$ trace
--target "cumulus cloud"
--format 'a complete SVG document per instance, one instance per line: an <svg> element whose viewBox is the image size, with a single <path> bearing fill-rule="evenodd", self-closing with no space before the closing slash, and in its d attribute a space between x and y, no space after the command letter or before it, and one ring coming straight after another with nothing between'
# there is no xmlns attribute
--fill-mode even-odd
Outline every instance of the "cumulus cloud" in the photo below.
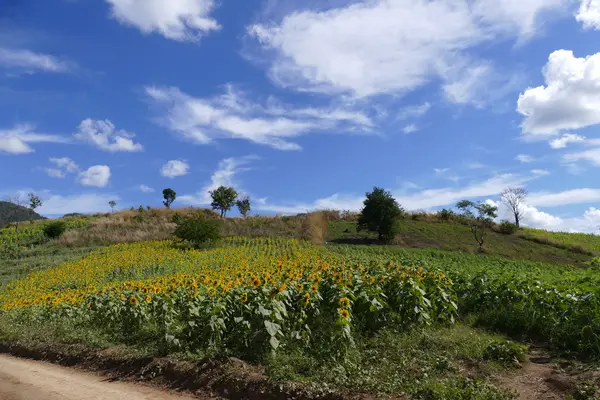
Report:
<svg viewBox="0 0 600 400"><path fill-rule="evenodd" d="M136 135L122 130L117 130L112 122L108 120L94 120L89 118L82 121L78 127L78 131L73 135L76 139L87 142L102 150L110 152L135 152L143 150L143 145L136 143L131 139Z"/></svg>
<svg viewBox="0 0 600 400"><path fill-rule="evenodd" d="M549 142L551 148L556 149L561 149L566 147L570 143L580 143L584 142L586 138L580 135L567 133L568 134L564 134L559 138L554 139Z"/></svg>
<svg viewBox="0 0 600 400"><path fill-rule="evenodd" d="M169 160L161 169L161 175L165 177L172 178L187 175L189 172L190 167L186 160Z"/></svg>
<svg viewBox="0 0 600 400"><path fill-rule="evenodd" d="M213 173L209 182L201 188L201 190L194 195L185 195L180 197L179 199L183 204L198 205L205 205L210 204L212 200L210 194L210 192L221 186L234 187L240 191L241 189L235 180L236 175L237 175L248 170L248 165L253 161L259 159L257 156L251 155L245 157L233 158L227 158L220 161L217 168Z"/></svg>
<svg viewBox="0 0 600 400"><path fill-rule="evenodd" d="M280 103L271 97L265 106L255 101L248 100L245 95L231 86L227 86L224 94L210 98L198 98L187 95L176 88L147 87L146 92L153 104L159 108L161 116L157 120L169 129L185 139L196 143L205 144L221 138L241 139L282 150L298 150L302 148L289 139L311 132L321 132L335 129L342 132L369 131L373 124L370 118L362 113L340 108L293 108Z"/></svg>
<svg viewBox="0 0 600 400"><path fill-rule="evenodd" d="M456 71L449 73L457 64L472 68L468 49L499 38L518 38L524 40L535 34L541 16L547 12L559 10L569 4L571 0L526 0L518 2L511 0L440 0L432 1L410 0L378 0L366 2L346 2L341 7L318 10L296 9L275 22L253 24L248 29L249 35L257 40L270 62L269 75L280 86L295 88L299 90L332 93L346 93L356 97L364 97L383 94L404 94L436 78L447 80L447 91L451 99L465 101L466 92L464 88L480 82L467 81L467 74Z"/></svg>
<svg viewBox="0 0 600 400"><path fill-rule="evenodd" d="M144 193L152 193L156 191L152 188L146 185L143 184L139 186L139 190Z"/></svg>
<svg viewBox="0 0 600 400"><path fill-rule="evenodd" d="M49 160L55 167L47 168L45 169L46 173L51 177L60 178L65 178L68 174L75 173L79 172L80 168L72 159L65 157L59 158L50 158Z"/></svg>
<svg viewBox="0 0 600 400"><path fill-rule="evenodd" d="M86 170L79 173L78 180L80 184L85 186L104 187L108 184L111 174L110 168L105 165L96 165L91 167Z"/></svg>
<svg viewBox="0 0 600 400"><path fill-rule="evenodd" d="M34 132L34 126L27 124L22 125L17 125L9 129L0 130L0 154L3 152L11 154L25 154L34 152L34 149L28 144L33 143L68 143L69 139L58 135L39 133Z"/></svg>
<svg viewBox="0 0 600 400"><path fill-rule="evenodd" d="M124 24L137 27L143 34L158 33L168 39L179 41L197 41L203 36L213 31L219 30L220 26L211 15L215 7L215 0L106 0L111 7L113 17Z"/></svg>
<svg viewBox="0 0 600 400"><path fill-rule="evenodd" d="M600 30L600 0L581 0L580 8L576 16L577 21L581 22L584 28L585 29L589 29Z"/></svg>
<svg viewBox="0 0 600 400"><path fill-rule="evenodd" d="M41 72L62 73L69 72L74 69L75 64L71 62L62 60L54 56L46 54L33 52L29 50L3 47L0 47L0 67L21 70L30 73L41 71Z"/></svg>
<svg viewBox="0 0 600 400"><path fill-rule="evenodd" d="M571 50L558 50L550 54L548 61L543 70L545 85L527 89L519 96L517 104L517 111L525 117L522 124L522 130L528 137L545 137L554 135L562 131L582 128L600 123L600 53L581 58L576 58Z"/></svg>

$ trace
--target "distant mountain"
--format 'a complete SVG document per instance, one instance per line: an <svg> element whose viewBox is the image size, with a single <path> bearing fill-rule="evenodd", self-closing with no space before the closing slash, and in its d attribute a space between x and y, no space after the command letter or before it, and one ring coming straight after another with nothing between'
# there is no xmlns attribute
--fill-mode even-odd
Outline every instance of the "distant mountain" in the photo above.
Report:
<svg viewBox="0 0 600 400"><path fill-rule="evenodd" d="M0 201L0 228L6 225L11 222L21 222L25 221L45 219L45 217L40 216L40 215L26 207L16 205L10 202Z"/></svg>

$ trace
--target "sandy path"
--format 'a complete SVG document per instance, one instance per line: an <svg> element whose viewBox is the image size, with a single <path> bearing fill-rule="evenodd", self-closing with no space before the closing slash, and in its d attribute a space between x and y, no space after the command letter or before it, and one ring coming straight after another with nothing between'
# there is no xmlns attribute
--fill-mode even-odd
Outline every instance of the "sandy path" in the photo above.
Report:
<svg viewBox="0 0 600 400"><path fill-rule="evenodd" d="M110 382L104 377L46 363L0 355L0 400L154 400L177 400L192 399L193 397L179 395L140 385L118 382Z"/></svg>

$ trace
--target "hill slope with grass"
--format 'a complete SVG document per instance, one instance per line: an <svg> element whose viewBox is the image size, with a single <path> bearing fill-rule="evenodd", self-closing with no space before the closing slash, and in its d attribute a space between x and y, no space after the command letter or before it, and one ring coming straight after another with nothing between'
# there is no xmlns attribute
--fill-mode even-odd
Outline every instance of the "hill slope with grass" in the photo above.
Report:
<svg viewBox="0 0 600 400"><path fill-rule="evenodd" d="M12 222L21 222L28 221L45 219L45 218L28 208L14 204L10 202L0 201L0 228Z"/></svg>
<svg viewBox="0 0 600 400"><path fill-rule="evenodd" d="M510 235L499 233L489 228L486 235L484 249L485 254L500 256L516 260L525 260L559 264L570 264L583 266L593 258L596 250L600 250L600 237L592 235L585 235L586 241L579 241L579 235L575 234L571 237L566 233L558 235L554 233L535 229L535 235L531 234L532 230L526 229ZM433 248L441 250L474 253L478 250L478 246L469 227L458 222L452 221L419 220L407 219L399 223L399 232L392 245L407 248ZM371 244L376 243L376 234L368 232L357 232L356 223L351 221L329 221L329 240L335 243L356 244Z"/></svg>

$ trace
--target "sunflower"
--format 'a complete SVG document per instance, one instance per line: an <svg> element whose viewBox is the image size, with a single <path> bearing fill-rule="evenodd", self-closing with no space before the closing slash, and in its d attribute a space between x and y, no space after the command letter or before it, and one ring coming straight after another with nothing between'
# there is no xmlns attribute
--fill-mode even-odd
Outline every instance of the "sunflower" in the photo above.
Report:
<svg viewBox="0 0 600 400"><path fill-rule="evenodd" d="M136 305L138 303L138 299L134 296L132 296L129 301L130 301L131 304Z"/></svg>
<svg viewBox="0 0 600 400"><path fill-rule="evenodd" d="M260 286L261 280L257 277L255 277L252 282L252 286L255 288L259 288L257 287Z"/></svg>
<svg viewBox="0 0 600 400"><path fill-rule="evenodd" d="M347 309L350 305L350 299L346 297L343 297L339 299L339 302L340 308L345 309Z"/></svg>
<svg viewBox="0 0 600 400"><path fill-rule="evenodd" d="M307 305L308 305L310 297L310 294L309 293L305 293L303 297L304 299L304 304Z"/></svg>
<svg viewBox="0 0 600 400"><path fill-rule="evenodd" d="M341 309L339 310L340 316L344 319L348 319L349 315L349 311L345 309Z"/></svg>
<svg viewBox="0 0 600 400"><path fill-rule="evenodd" d="M151 296L147 295L145 299L146 303L150 303L152 300Z"/></svg>
<svg viewBox="0 0 600 400"><path fill-rule="evenodd" d="M248 300L248 294L245 292L243 292L240 297L240 301L243 303L246 303Z"/></svg>

